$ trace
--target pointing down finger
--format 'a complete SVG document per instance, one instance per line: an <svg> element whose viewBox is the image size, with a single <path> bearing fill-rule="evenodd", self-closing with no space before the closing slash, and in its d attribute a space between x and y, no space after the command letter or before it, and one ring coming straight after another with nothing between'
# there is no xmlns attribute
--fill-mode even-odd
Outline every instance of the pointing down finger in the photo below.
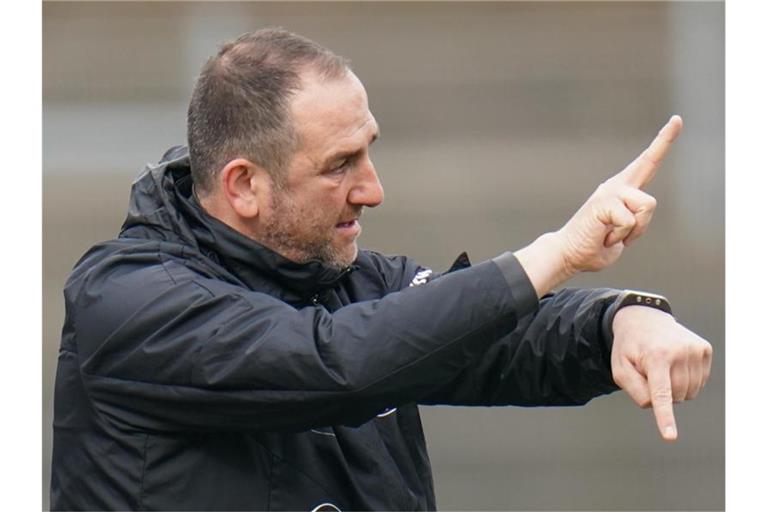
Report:
<svg viewBox="0 0 768 512"><path fill-rule="evenodd" d="M670 374L670 366L666 363L657 361L650 366L648 373L648 382L652 405L658 428L662 436L665 441L675 441L677 438L677 432L673 409L673 399Z"/></svg>

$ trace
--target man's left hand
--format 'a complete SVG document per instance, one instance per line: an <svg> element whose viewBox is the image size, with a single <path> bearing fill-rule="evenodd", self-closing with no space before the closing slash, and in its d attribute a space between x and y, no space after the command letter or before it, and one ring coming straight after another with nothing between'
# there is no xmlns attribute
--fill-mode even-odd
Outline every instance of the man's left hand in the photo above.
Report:
<svg viewBox="0 0 768 512"><path fill-rule="evenodd" d="M619 309L613 320L614 339L611 357L611 365L614 381L642 408L652 407L659 430L664 440L671 442L677 440L677 430L673 410L673 403L695 398L709 377L712 357L712 347L708 342L678 323L673 316L658 310L642 306L630 306Z"/></svg>

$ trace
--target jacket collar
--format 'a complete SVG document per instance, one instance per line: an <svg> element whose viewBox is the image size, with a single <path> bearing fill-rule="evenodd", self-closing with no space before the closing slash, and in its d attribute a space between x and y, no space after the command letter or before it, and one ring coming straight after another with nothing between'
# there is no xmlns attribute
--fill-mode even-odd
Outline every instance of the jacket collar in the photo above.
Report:
<svg viewBox="0 0 768 512"><path fill-rule="evenodd" d="M294 262L240 233L208 214L194 197L187 148L174 148L165 154L173 159L147 169L133 185L128 216L123 226L122 234L139 231L151 238L156 238L158 234L165 240L171 238L186 245L191 245L206 257L224 267L249 288L265 290L265 278L275 286L270 292L281 295L286 288L305 299L336 284L341 278L358 267L354 266L340 270L317 260L301 263Z"/></svg>

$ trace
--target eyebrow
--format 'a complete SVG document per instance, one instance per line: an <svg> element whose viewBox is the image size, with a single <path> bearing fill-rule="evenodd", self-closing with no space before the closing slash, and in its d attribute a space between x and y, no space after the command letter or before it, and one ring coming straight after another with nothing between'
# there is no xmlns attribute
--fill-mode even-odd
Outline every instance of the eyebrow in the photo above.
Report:
<svg viewBox="0 0 768 512"><path fill-rule="evenodd" d="M326 168L336 161L343 160L352 157L357 156L360 152L360 150L351 151L345 150L341 150L335 153L334 153L327 158L323 161L322 168ZM370 146L378 139L380 135L380 131L378 129L372 136L368 144Z"/></svg>

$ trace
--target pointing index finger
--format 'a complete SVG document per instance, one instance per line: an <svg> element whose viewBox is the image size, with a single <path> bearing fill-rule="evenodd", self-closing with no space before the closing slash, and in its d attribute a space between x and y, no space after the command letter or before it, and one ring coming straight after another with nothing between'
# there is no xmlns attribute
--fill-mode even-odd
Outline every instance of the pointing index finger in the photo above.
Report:
<svg viewBox="0 0 768 512"><path fill-rule="evenodd" d="M670 368L668 364L660 363L658 361L650 367L648 373L648 382L652 405L658 428L665 441L671 442L677 440L677 431L673 408L673 398L671 384Z"/></svg>
<svg viewBox="0 0 768 512"><path fill-rule="evenodd" d="M673 115L668 122L664 125L651 143L641 154L616 176L620 180L629 185L636 188L643 188L651 182L656 173L661 162L668 152L672 144L682 129L683 124L682 119L679 115Z"/></svg>

